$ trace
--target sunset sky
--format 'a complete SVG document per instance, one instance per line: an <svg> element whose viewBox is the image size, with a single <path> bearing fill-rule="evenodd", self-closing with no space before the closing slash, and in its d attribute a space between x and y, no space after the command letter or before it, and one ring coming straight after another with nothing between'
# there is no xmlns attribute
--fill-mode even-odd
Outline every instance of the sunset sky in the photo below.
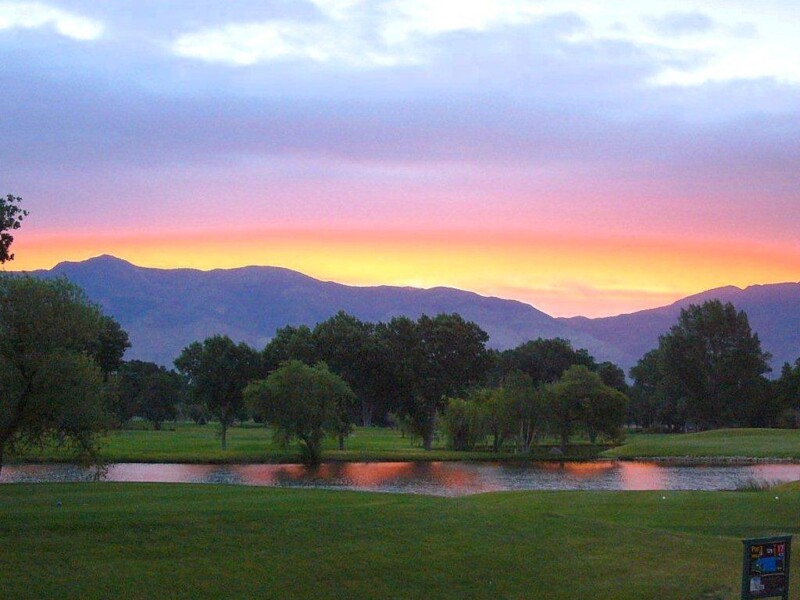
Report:
<svg viewBox="0 0 800 600"><path fill-rule="evenodd" d="M257 264L288 267L319 278L360 285L451 286L525 301L553 315L609 315L660 305L712 287L800 280L800 8L797 0L646 0L620 2L491 0L117 1L0 2L0 193L18 194L31 214L17 234L11 268L28 270L109 253L143 266L215 268Z"/></svg>

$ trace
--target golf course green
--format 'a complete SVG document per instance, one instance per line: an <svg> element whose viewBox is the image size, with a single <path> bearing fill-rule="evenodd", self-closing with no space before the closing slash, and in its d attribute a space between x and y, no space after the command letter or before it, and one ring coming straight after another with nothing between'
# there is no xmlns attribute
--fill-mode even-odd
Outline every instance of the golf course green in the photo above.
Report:
<svg viewBox="0 0 800 600"><path fill-rule="evenodd" d="M5 600L20 598L454 598L629 599L738 599L743 537L800 532L800 488L796 483L761 492L538 492L498 493L452 498L386 494L217 486L94 483L90 484L0 485L0 595ZM794 552L793 569L798 574L800 554ZM795 581L794 599L800 587Z"/></svg>

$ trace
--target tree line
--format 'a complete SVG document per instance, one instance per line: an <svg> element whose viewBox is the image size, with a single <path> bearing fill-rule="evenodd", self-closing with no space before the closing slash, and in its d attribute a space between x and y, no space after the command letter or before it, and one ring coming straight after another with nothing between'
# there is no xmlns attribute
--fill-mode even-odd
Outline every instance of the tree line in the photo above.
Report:
<svg viewBox="0 0 800 600"><path fill-rule="evenodd" d="M88 458L96 454L98 434L109 426L122 425L134 416L146 418L158 429L165 420L174 419L180 410L199 421L212 417L219 422L223 449L228 428L236 421L251 417L271 425L279 441L299 440L305 460L318 461L323 436L336 436L341 448L353 425L400 423L430 450L440 421L452 448L470 449L489 437L495 452L510 440L522 451L546 434L558 436L563 450L577 431L594 441L600 436L619 438L624 423L672 431L729 426L798 426L800 422L800 361L784 365L777 380L767 380L770 358L749 326L747 314L717 300L683 308L677 322L629 372L634 383L629 390L623 370L610 362L597 363L585 349L574 349L566 339L536 339L504 352L487 349L488 334L457 314L394 318L384 323L368 323L342 312L315 326L282 327L261 352L220 334L188 345L175 362L176 372L150 362L121 360L129 344L127 333L74 285L63 279L49 280L0 274L0 468L4 454L54 442ZM0 197L0 265L12 259L13 232L28 214L19 207L20 197Z"/></svg>

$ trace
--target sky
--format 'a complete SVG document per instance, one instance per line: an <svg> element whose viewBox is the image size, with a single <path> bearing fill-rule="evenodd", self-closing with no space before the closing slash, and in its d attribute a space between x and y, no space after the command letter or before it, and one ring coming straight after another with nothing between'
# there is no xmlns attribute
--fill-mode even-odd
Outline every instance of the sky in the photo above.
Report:
<svg viewBox="0 0 800 600"><path fill-rule="evenodd" d="M246 0L235 2L138 0L21 2L0 0L0 193L20 196L30 213L14 242L13 270L47 269L62 261L111 254L143 266L213 269L266 264L296 269L317 278L357 285L449 286L527 302L555 316L617 314L660 305L717 286L800 281L800 4L794 0L654 0L591 2L576 0Z"/></svg>

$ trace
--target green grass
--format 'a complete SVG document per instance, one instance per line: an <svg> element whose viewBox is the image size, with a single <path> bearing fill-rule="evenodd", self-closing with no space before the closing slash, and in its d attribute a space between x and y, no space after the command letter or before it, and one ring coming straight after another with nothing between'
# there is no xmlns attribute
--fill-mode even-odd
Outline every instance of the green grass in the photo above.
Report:
<svg viewBox="0 0 800 600"><path fill-rule="evenodd" d="M216 425L199 426L187 423L169 424L161 431L138 428L111 432L103 441L101 457L108 462L166 462L199 463L298 462L300 453L296 445L283 449L274 445L268 429L250 423L230 428L228 434L228 450L222 451ZM739 457L800 459L800 430L750 429L728 429L691 434L632 434L623 445L603 452L600 456L610 458L663 457ZM354 461L495 460L552 459L547 445L538 448L532 456L508 452L497 454L487 451L457 452L446 449L444 439L436 442L431 452L424 451L419 441L412 442L395 429L377 428L357 428L346 444L346 450L339 451L334 440L326 440L325 460ZM7 462L34 462L70 460L69 456L51 448L40 452L18 457L8 457ZM594 446L577 438L566 458L593 459L609 446Z"/></svg>
<svg viewBox="0 0 800 600"><path fill-rule="evenodd" d="M102 442L101 458L109 462L241 463L254 462L274 463L299 461L300 451L296 444L284 449L273 444L270 432L267 428L250 423L230 428L228 432L228 448L222 451L216 425L199 426L187 423L169 424L160 431L138 428L111 432ZM432 451L426 453L419 440L412 442L396 429L376 428L357 428L347 440L345 451L339 451L335 439L326 440L324 458L328 460L357 461L489 460L518 459L522 455L510 453L497 454L488 451L462 452L447 450L444 440L436 442ZM6 462L36 462L69 460L70 456L50 448L39 452L11 458ZM574 444L570 452L571 458L592 458L607 447L584 444ZM547 458L547 448L542 448L537 456Z"/></svg>
<svg viewBox="0 0 800 600"><path fill-rule="evenodd" d="M690 434L636 434L630 436L624 445L607 451L601 456L623 458L646 457L730 457L783 458L800 459L800 430L754 429L722 429Z"/></svg>
<svg viewBox="0 0 800 600"><path fill-rule="evenodd" d="M738 599L743 537L800 532L800 488L763 492L534 492L489 494L459 498L225 486L106 484L0 485L0 595L5 600L20 598L449 598L644 599ZM793 571L800 573L800 553L794 553ZM800 598L797 576L792 598Z"/></svg>

